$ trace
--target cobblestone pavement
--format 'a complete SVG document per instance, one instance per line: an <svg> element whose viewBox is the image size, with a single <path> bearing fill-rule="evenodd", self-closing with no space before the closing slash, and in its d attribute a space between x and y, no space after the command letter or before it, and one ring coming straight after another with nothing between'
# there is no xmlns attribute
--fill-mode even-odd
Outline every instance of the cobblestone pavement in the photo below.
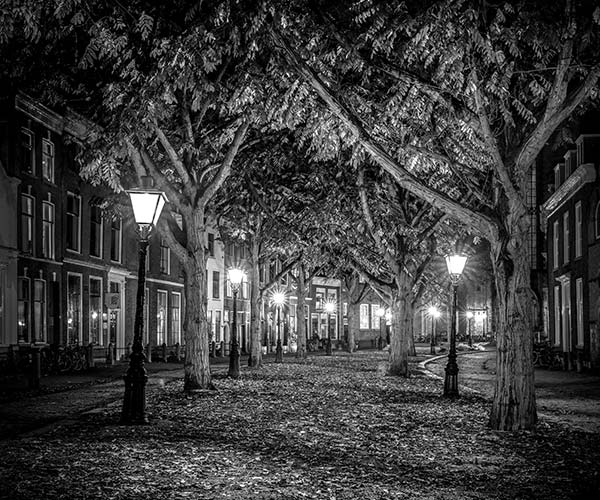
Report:
<svg viewBox="0 0 600 500"><path fill-rule="evenodd" d="M535 370L535 383L538 414L539 418L563 422L571 427L591 432L600 432L600 376L578 373L570 371L539 369ZM459 374L459 385L474 390L491 399L493 395L493 385L495 374L495 364L496 354L495 350L470 352L458 356ZM426 368L436 375L442 377L447 360L445 356L425 362Z"/></svg>

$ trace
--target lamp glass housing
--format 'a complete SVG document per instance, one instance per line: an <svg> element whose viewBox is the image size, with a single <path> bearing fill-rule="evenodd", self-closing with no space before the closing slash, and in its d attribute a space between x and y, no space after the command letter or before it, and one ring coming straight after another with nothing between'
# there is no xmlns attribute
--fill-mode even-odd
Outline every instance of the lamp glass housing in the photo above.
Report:
<svg viewBox="0 0 600 500"><path fill-rule="evenodd" d="M228 279L229 279L232 286L239 286L242 282L245 274L243 270L239 268L233 268L228 270Z"/></svg>
<svg viewBox="0 0 600 500"><path fill-rule="evenodd" d="M449 274L452 276L460 277L463 271L466 264L467 258L466 256L458 254L446 255L446 262Z"/></svg>
<svg viewBox="0 0 600 500"><path fill-rule="evenodd" d="M163 192L158 190L149 190L136 189L127 191L130 197L133 209L135 221L138 225L155 226L157 223L164 205L167 200Z"/></svg>

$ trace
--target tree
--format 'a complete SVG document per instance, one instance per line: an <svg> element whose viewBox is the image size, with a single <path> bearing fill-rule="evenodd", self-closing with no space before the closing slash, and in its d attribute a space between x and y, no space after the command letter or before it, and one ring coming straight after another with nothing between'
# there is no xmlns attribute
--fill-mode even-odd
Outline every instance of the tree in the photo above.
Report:
<svg viewBox="0 0 600 500"><path fill-rule="evenodd" d="M317 98L325 105L304 119L307 129L312 132L314 150L321 146L335 152L351 148L354 158L370 157L406 189L490 241L498 302L498 348L496 388L490 416L491 428L507 430L531 429L536 421L531 352L532 298L527 238L533 228L527 196L532 165L543 146L564 120L595 95L600 68L597 50L599 11L581 4L543 5L535 2L495 5L464 1L437 2L420 10L415 4L357 2L350 11L315 1L294 12L294 16L283 14L273 23L272 38L295 73L281 84L296 89L294 106L305 108ZM293 32L295 48L289 41Z"/></svg>

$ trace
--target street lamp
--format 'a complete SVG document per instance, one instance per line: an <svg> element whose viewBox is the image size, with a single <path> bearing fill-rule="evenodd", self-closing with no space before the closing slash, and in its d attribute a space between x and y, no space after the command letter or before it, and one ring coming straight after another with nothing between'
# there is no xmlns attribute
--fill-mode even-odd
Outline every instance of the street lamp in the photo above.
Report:
<svg viewBox="0 0 600 500"><path fill-rule="evenodd" d="M448 362L445 371L444 397L459 397L458 384L458 369L456 351L457 290L459 281L467 260L466 256L458 254L454 254L446 256L446 262L453 289L453 299L451 317L451 323L450 346L448 357Z"/></svg>
<svg viewBox="0 0 600 500"><path fill-rule="evenodd" d="M274 291L271 297L272 303L277 306L277 341L275 361L277 363L283 363L283 356L281 338L281 323L280 319L281 307L285 304L286 300L286 294L282 291Z"/></svg>
<svg viewBox="0 0 600 500"><path fill-rule="evenodd" d="M239 378L240 372L240 365L239 360L240 356L237 337L237 295L245 275L244 271L239 268L232 268L228 270L228 277L233 295L233 318L231 322L231 346L229 364L228 377L235 379Z"/></svg>
<svg viewBox="0 0 600 500"><path fill-rule="evenodd" d="M472 323L471 325L474 316L473 312L469 310L469 311L466 312L467 323L468 331L468 343L471 348L472 346Z"/></svg>
<svg viewBox="0 0 600 500"><path fill-rule="evenodd" d="M436 306L431 306L428 310L431 320L431 325L430 348L430 354L436 354L435 347L436 343L435 334L435 327L437 318L440 316L440 313Z"/></svg>
<svg viewBox="0 0 600 500"><path fill-rule="evenodd" d="M121 420L122 424L147 424L145 388L148 378L144 364L146 360L143 350L142 340L143 332L143 316L145 293L145 274L148 240L151 230L157 223L164 205L168 201L163 192L155 189L134 189L127 191L131 200L135 220L138 225L140 234L139 251L138 284L136 302L136 311L134 325L134 334L128 369L124 378L125 382L125 388ZM145 181L151 179L145 177Z"/></svg>
<svg viewBox="0 0 600 500"><path fill-rule="evenodd" d="M386 312L384 308L383 307L379 307L376 311L376 315L379 319L379 334L378 345L378 349L381 350L383 349L383 342L382 333L384 317Z"/></svg>
<svg viewBox="0 0 600 500"><path fill-rule="evenodd" d="M324 309L327 314L327 336L326 355L331 356L332 354L331 336L330 319L330 315L334 312L336 308L336 303L332 300L328 300L324 305Z"/></svg>

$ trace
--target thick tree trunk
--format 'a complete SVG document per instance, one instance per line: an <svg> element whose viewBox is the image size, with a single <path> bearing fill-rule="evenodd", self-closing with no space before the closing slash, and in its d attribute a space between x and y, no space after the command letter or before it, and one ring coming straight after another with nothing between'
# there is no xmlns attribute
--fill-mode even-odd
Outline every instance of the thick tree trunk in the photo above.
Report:
<svg viewBox="0 0 600 500"><path fill-rule="evenodd" d="M508 219L512 223L508 243L504 246L501 241L491 242L491 250L495 276L498 306L497 330L497 351L495 392L489 422L491 428L504 431L533 429L537 420L534 388L533 345L533 293L530 288L530 266L528 240L530 225L528 216L525 210L514 209Z"/></svg>
<svg viewBox="0 0 600 500"><path fill-rule="evenodd" d="M250 334L250 344L248 366L255 368L261 367L262 363L262 340L260 308L262 300L260 292L259 274L259 245L255 237L252 242L251 255L251 262L252 266L250 274L251 286L251 311Z"/></svg>
<svg viewBox="0 0 600 500"><path fill-rule="evenodd" d="M391 375L408 377L410 375L408 358L409 352L410 319L408 315L409 307L409 302L403 293L393 297L391 305L392 319L392 325L390 339L389 368L389 374Z"/></svg>
<svg viewBox="0 0 600 500"><path fill-rule="evenodd" d="M298 271L297 290L297 305L296 309L297 335L297 342L296 359L306 359L307 355L306 323L305 308L306 297L307 293L305 279L304 270L301 266Z"/></svg>
<svg viewBox="0 0 600 500"><path fill-rule="evenodd" d="M207 318L206 258L203 244L204 226L197 223L195 232L190 231L190 237L188 244L190 258L184 266L185 274L185 296L186 300L184 320L185 348L184 379L184 391L188 392L201 389L214 389L211 379L209 360L209 326Z"/></svg>
<svg viewBox="0 0 600 500"><path fill-rule="evenodd" d="M359 304L351 302L352 298L349 296L349 301L347 314L348 322L348 350L351 354L355 349L356 339L356 332L358 331L359 323Z"/></svg>
<svg viewBox="0 0 600 500"><path fill-rule="evenodd" d="M408 350L409 356L416 356L416 350L414 336L414 308L411 302L410 311L410 334L408 337Z"/></svg>

